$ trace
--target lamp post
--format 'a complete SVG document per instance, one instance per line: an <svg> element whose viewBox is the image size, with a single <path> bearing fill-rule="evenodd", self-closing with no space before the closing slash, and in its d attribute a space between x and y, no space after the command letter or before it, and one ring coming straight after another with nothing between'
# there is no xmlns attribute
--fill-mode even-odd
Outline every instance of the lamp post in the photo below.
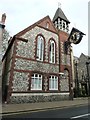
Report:
<svg viewBox="0 0 90 120"><path fill-rule="evenodd" d="M75 96L78 97L79 95L79 87L78 76L77 63L77 62L76 60L75 67L75 73L76 71L75 78Z"/></svg>
<svg viewBox="0 0 90 120"><path fill-rule="evenodd" d="M65 47L65 52L67 55L68 49L69 48L70 48L72 43L75 44L79 44L80 43L82 39L85 34L79 30L73 27L69 36L67 40L64 45ZM77 66L77 62L75 63L76 69L76 74L75 83L75 87L76 97L80 96L79 95L79 88L78 75ZM72 84L70 85L71 87L72 90ZM73 63L72 61L72 65L73 67ZM72 55L72 54L71 53L71 55ZM72 70L73 70L73 69L72 68ZM73 75L73 74L72 73L72 75Z"/></svg>
<svg viewBox="0 0 90 120"><path fill-rule="evenodd" d="M90 90L89 92L90 88L90 79L89 70L89 66L90 62L89 61L87 62L86 63L87 75L88 85L87 83L88 87L87 85L88 89L88 96L90 96Z"/></svg>

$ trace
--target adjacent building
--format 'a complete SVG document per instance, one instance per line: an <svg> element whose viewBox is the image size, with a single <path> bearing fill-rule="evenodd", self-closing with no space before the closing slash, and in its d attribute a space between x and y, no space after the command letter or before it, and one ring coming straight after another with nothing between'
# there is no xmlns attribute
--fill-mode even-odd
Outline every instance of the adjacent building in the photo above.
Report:
<svg viewBox="0 0 90 120"><path fill-rule="evenodd" d="M78 86L81 93L79 94L82 96L87 96L89 93L89 86L88 88L89 85L88 76L89 78L88 74L87 67L86 63L89 61L90 57L90 56L85 55L82 53L78 59L78 57L74 57L74 63L75 67L74 65L75 70L74 68L75 72L75 75L74 73L75 77L74 76L76 85L75 87L78 85L76 84L80 85ZM76 62L77 64L77 76L76 73ZM90 71L90 67L88 63L89 72ZM78 82L77 80L78 78Z"/></svg>
<svg viewBox="0 0 90 120"><path fill-rule="evenodd" d="M69 47L66 51L65 47L65 43L67 40L69 36L69 25L70 23L61 8L58 8L54 16L53 20L52 21L48 15L37 22L21 31L15 35L10 39L9 44L9 45L5 54L4 53L3 62L3 101L11 102L12 103L32 102L51 101L57 101L65 99L69 99L71 94L70 93L72 85L72 64L71 47Z"/></svg>

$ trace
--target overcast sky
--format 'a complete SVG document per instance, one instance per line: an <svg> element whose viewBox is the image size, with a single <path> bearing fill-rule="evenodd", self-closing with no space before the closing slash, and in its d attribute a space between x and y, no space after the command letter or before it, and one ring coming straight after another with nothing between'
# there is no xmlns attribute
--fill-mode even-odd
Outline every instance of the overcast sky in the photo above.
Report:
<svg viewBox="0 0 90 120"><path fill-rule="evenodd" d="M0 0L0 17L2 13L6 13L7 16L6 21L6 28L9 32L11 36L12 36L29 26L46 16L49 15L51 19L52 20L56 11L58 7L58 2L62 3L61 4L61 8L71 23L70 24L70 32L73 26L80 30L86 34L86 36L84 36L81 42L77 45L73 45L73 48L74 56L78 56L79 57L81 53L85 53L83 54L88 55L88 1L90 0Z"/></svg>

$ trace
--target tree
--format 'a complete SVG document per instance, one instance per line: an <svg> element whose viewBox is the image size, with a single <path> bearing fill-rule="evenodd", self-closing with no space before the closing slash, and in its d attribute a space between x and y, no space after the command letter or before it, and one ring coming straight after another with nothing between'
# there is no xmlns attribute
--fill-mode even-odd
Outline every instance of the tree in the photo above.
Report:
<svg viewBox="0 0 90 120"><path fill-rule="evenodd" d="M8 46L8 41L10 37L9 33L5 28L3 32L2 47L2 57L4 55Z"/></svg>

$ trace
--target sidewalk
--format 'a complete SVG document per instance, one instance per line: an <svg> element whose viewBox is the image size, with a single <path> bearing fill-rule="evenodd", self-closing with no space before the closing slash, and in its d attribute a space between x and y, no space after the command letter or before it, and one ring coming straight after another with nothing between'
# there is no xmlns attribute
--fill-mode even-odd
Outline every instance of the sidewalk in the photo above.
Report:
<svg viewBox="0 0 90 120"><path fill-rule="evenodd" d="M65 101L67 100L63 101L59 101L51 102L46 102L34 103L30 103L16 104L3 104L2 107L2 113L4 114L15 113L20 112L33 111L40 110L49 109L62 108L66 107L77 106L81 105L88 104L88 98L81 98L77 99L72 100L74 101L69 100Z"/></svg>

